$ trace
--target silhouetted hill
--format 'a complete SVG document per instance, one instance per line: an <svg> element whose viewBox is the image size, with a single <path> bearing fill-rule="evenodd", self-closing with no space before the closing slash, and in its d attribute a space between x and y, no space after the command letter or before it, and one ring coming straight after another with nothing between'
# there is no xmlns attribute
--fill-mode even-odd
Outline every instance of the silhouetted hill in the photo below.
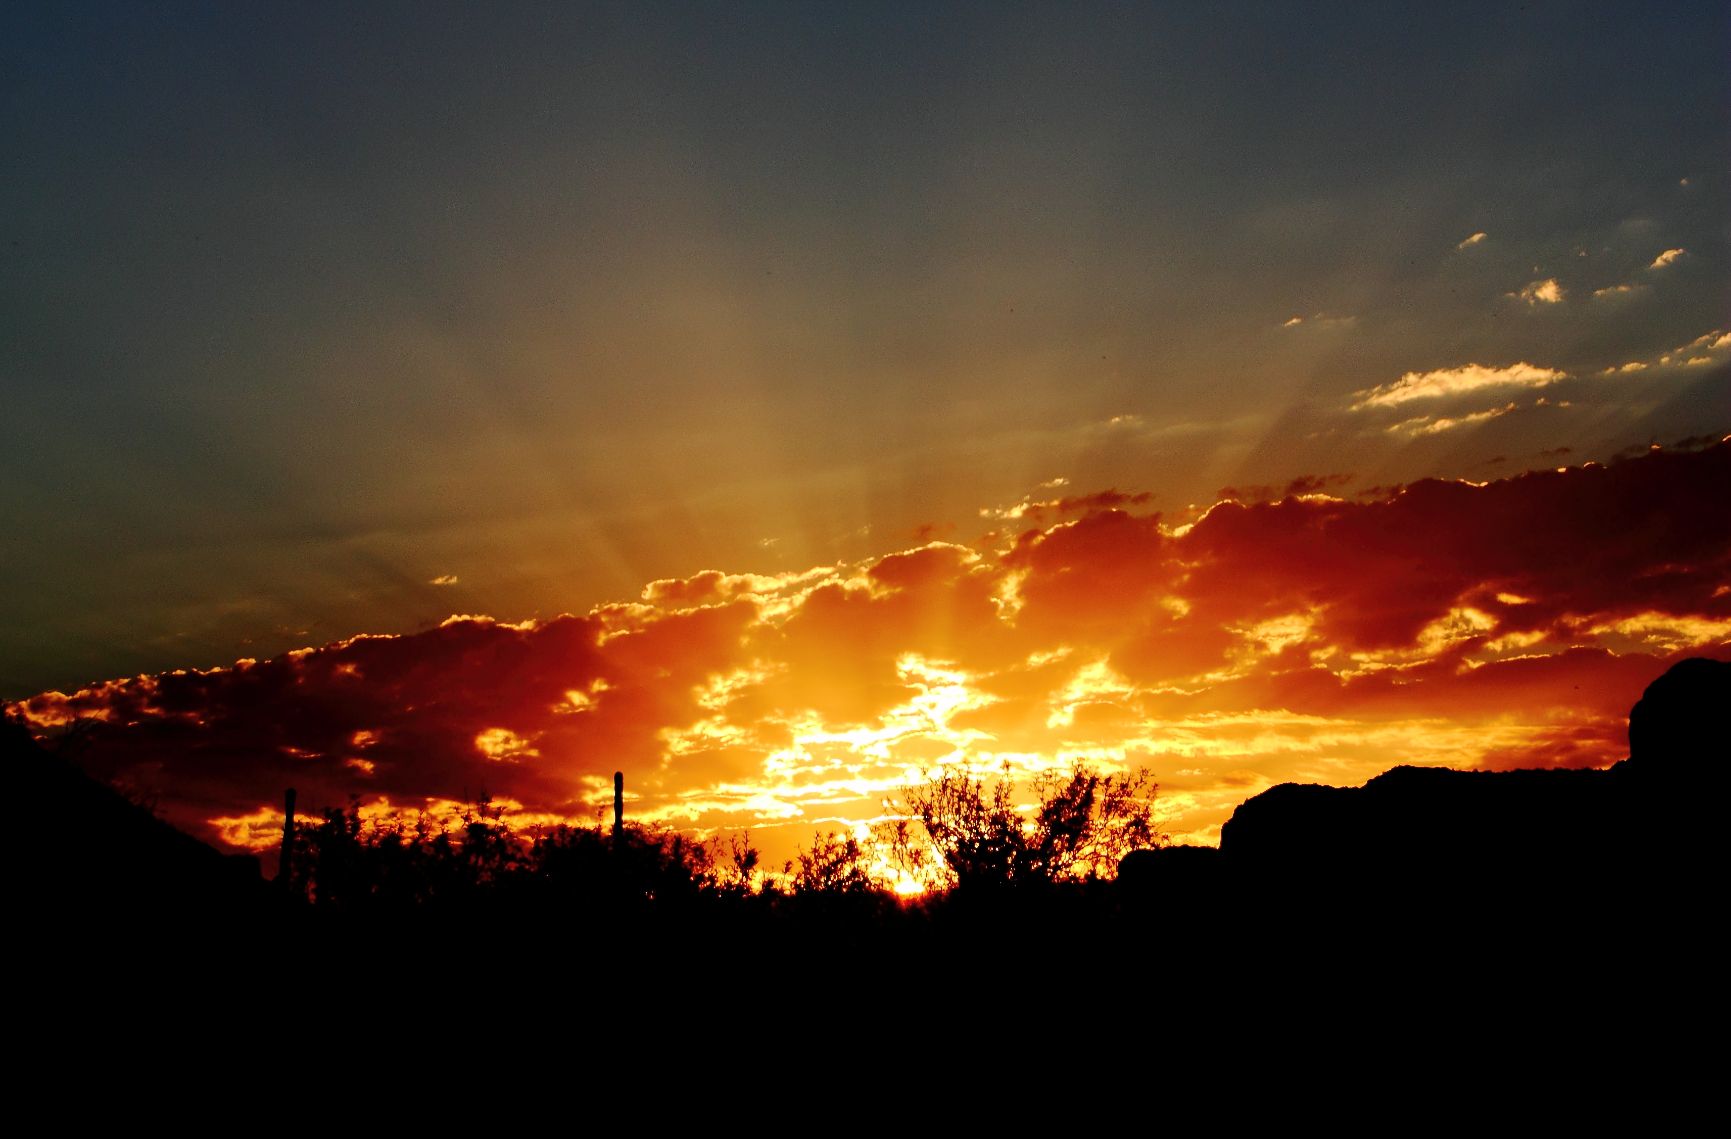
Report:
<svg viewBox="0 0 1731 1139"><path fill-rule="evenodd" d="M60 924L102 923L144 915L171 920L196 915L213 917L266 904L270 888L261 879L256 858L223 854L166 823L62 759L44 751L21 725L0 719L0 760L22 807L7 820L8 870L13 886L10 900L13 914Z"/></svg>
<svg viewBox="0 0 1731 1139"><path fill-rule="evenodd" d="M1222 829L1222 852L1236 864L1260 863L1263 872L1287 875L1324 869L1354 877L1384 875L1396 864L1403 873L1472 873L1554 857L1563 849L1594 858L1621 844L1623 781L1604 772L1571 770L1469 771L1401 766L1375 777L1359 788L1285 784L1242 803Z"/></svg>

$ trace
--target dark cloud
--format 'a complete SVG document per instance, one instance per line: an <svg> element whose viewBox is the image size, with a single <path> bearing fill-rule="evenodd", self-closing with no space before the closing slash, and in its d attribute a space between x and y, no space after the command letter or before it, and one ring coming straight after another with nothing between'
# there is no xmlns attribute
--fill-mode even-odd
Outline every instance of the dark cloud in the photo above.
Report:
<svg viewBox="0 0 1731 1139"><path fill-rule="evenodd" d="M1305 495L1321 494L1352 481L1354 476L1350 474L1329 474L1325 475L1303 475L1293 479L1281 487L1266 485L1226 486L1216 492L1216 499L1246 502L1260 502Z"/></svg>
<svg viewBox="0 0 1731 1139"><path fill-rule="evenodd" d="M1089 513L1105 510L1144 505L1152 500L1151 492L1128 493L1119 491L1115 488L1080 496L1062 497L1056 501L1054 507L1060 514Z"/></svg>
<svg viewBox="0 0 1731 1139"><path fill-rule="evenodd" d="M1223 621L1296 610L1315 613L1323 642L1351 649L1378 649L1413 644L1426 626L1464 604L1496 611L1500 628L1526 630L1555 627L1560 621L1654 611L1721 617L1731 614L1731 598L1720 591L1731 567L1731 459L1731 446L1692 453L1653 451L1634 461L1530 473L1482 485L1425 479L1384 500L1366 503L1285 500L1277 503L1217 505L1178 542L1177 555L1190 569L1180 593ZM1498 594L1527 598L1522 604L1502 604Z"/></svg>

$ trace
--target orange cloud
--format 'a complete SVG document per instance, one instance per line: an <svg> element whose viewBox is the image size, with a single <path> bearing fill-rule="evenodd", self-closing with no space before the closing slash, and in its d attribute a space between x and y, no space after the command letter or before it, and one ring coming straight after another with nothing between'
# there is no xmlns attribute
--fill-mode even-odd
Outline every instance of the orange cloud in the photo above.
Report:
<svg viewBox="0 0 1731 1139"><path fill-rule="evenodd" d="M1620 758L1622 718L1642 687L1682 655L1731 655L1731 444L1472 483L1429 479L1349 502L1320 493L1347 476L1308 477L1217 504L1182 526L1140 510L1147 497L1112 491L1055 500L1003 544L935 542L859 562L779 575L708 573L648 583L637 600L535 623L460 616L416 635L360 637L225 668L110 681L70 694L46 693L12 707L41 733L66 732L71 755L97 775L151 794L169 820L218 842L268 850L283 786L295 786L308 810L358 797L367 808L456 819L461 803L489 793L515 826L594 818L610 796L612 771L626 771L632 815L702 829L751 826L774 861L818 827L855 827L881 814L883 798L932 763L958 761L1031 772L1083 759L1109 769L1148 764L1163 783L1167 830L1207 842L1238 801L1278 781L1358 782L1395 763L1593 766Z"/></svg>

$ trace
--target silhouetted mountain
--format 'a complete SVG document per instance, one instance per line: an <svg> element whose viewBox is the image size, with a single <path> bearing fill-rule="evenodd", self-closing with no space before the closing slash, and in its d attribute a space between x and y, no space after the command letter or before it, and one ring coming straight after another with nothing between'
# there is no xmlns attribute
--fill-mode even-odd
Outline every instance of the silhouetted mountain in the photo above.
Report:
<svg viewBox="0 0 1731 1139"><path fill-rule="evenodd" d="M9 900L14 914L57 924L100 924L141 916L171 920L197 915L215 918L268 903L270 886L261 880L256 858L223 854L155 817L152 813L40 747L20 724L0 719L0 760L21 806L7 821L8 867L13 886Z"/></svg>

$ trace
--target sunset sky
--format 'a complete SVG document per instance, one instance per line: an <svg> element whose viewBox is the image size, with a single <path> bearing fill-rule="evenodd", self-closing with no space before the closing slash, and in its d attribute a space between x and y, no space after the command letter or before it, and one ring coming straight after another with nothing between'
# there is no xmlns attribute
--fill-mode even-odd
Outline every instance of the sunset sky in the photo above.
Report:
<svg viewBox="0 0 1731 1139"><path fill-rule="evenodd" d="M931 764L1150 766L1175 837L1211 843L1236 802L1282 780L1356 783L1394 764L1604 765L1627 753L1622 720L1641 688L1678 657L1731 649L1731 9L1716 3L1623 5L294 5L6 4L0 19L0 696L45 734L96 717L77 758L206 839L268 844L280 795L438 812L486 790L522 821L591 820L623 768L635 817L706 829L752 826L770 853L880 812L884 796Z"/></svg>

